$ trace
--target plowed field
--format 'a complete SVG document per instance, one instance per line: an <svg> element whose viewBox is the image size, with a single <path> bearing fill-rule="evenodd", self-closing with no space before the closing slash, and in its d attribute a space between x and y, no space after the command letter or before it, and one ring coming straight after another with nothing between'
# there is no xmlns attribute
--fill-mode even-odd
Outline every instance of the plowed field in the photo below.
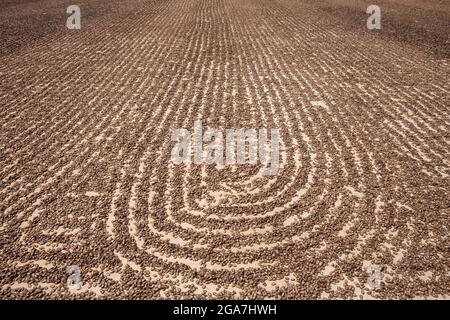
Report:
<svg viewBox="0 0 450 320"><path fill-rule="evenodd" d="M381 31L366 29L368 1L220 0L177 0L79 1L82 25L80 31L65 28L67 1L28 1L0 0L0 299L134 298L141 299L198 298L268 298L291 299L348 298L449 298L450 141L450 3L446 1L377 1L382 11ZM280 128L281 166L277 176L258 175L259 165L214 166L205 164L175 165L169 161L173 145L170 132L181 127L191 130L196 119L213 128ZM78 265L83 283L80 290L67 289L67 266ZM368 266L381 266L381 289L368 288Z"/></svg>

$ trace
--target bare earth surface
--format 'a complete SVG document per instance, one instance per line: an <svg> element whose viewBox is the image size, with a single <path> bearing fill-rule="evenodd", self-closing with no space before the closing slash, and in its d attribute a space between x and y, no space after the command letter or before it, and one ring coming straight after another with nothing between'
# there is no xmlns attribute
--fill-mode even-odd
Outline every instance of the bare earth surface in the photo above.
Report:
<svg viewBox="0 0 450 320"><path fill-rule="evenodd" d="M283 298L448 298L450 289L449 268L450 162L450 65L449 42L450 1L378 1L382 11L382 31L366 30L368 1L220 0L81 1L82 30L65 29L67 1L32 1L0 0L0 298L39 298ZM172 129L189 128L200 118L205 126L217 128L281 128L282 167L278 176L259 176L259 166L218 167L205 165L177 166L170 163ZM83 285L80 291L68 290L66 268L72 264L80 267ZM369 265L382 266L382 287L377 291L366 287Z"/></svg>

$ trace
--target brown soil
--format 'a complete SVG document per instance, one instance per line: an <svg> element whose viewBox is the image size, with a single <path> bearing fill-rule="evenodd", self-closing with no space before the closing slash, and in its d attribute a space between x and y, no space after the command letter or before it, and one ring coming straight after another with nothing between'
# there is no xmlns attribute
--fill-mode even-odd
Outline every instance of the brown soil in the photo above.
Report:
<svg viewBox="0 0 450 320"><path fill-rule="evenodd" d="M366 30L366 1L226 0L191 1L175 0L81 1L82 30L67 30L65 24L67 3L54 0L36 1L7 0L0 3L0 299L134 298L139 299L196 298L279 298L284 299L355 298L449 298L448 244L450 200L449 6L448 1L381 1L382 30ZM275 177L258 175L259 166L174 166L170 161L172 129L191 127L200 118L205 126L217 128L280 128L283 142L282 170ZM66 268L72 264L80 267L83 289L68 291ZM366 287L368 266L382 266L382 288L376 291Z"/></svg>

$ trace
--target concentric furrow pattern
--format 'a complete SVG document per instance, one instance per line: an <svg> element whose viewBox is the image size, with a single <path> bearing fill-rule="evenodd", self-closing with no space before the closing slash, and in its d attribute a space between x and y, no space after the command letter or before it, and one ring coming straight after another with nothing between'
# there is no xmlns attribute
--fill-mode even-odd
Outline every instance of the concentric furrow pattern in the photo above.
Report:
<svg viewBox="0 0 450 320"><path fill-rule="evenodd" d="M83 26L79 31L64 29L65 9L52 0L40 4L7 2L3 6L0 45L0 164L0 298L10 298L297 298L378 298L449 297L448 240L450 193L450 155L449 58L429 53L414 45L388 40L362 28L351 30L332 23L309 1L278 0L126 1L82 1ZM174 165L170 160L172 147L171 132L181 127L192 131L196 119L211 128L280 128L281 166L277 176L259 175L260 165ZM83 282L81 291L67 290L66 266L79 265ZM372 291L366 284L370 265L382 266L382 288ZM29 26L20 27L19 18L36 17ZM37 17L42 11L48 13L48 21ZM450 13L448 5L439 11Z"/></svg>

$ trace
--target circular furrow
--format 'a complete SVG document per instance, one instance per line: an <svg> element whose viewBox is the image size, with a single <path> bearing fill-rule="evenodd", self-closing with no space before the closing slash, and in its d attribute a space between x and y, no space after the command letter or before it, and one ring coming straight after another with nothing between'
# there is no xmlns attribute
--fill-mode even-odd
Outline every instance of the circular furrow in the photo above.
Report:
<svg viewBox="0 0 450 320"><path fill-rule="evenodd" d="M110 13L96 1L91 5L106 15L90 20L77 34L51 34L46 39L53 45L49 51L44 39L14 55L0 56L18 71L1 66L1 74L7 76L0 94L5 100L0 116L2 158L0 199L1 205L0 293L2 297L61 298L199 298L250 299L447 297L445 243L448 230L449 151L446 64L418 51L358 30L347 30L318 15L320 4L287 0L205 0L193 2L174 0L170 1L130 1ZM259 171L263 164L252 165L191 163L176 166L171 160L172 131L184 127L193 135L195 122L201 120L204 130L214 127L225 135L227 129L280 129L280 168L276 175L264 176ZM67 265L80 266L84 285L79 291L67 290L64 280ZM367 268L374 265L382 266L382 288L372 291L367 284ZM19 58L30 62L22 67ZM417 81L413 73L424 76Z"/></svg>

